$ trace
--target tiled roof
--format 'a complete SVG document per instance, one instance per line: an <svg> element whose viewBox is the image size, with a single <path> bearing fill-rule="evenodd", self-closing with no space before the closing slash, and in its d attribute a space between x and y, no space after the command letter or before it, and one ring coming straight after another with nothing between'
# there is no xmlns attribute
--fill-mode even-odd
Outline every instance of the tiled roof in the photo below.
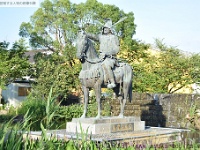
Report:
<svg viewBox="0 0 200 150"><path fill-rule="evenodd" d="M43 53L48 55L54 53L52 51L43 49L41 50L30 50L26 52L25 51L25 56L28 56L29 58L29 62L34 64L35 63L34 58L34 56L38 53Z"/></svg>

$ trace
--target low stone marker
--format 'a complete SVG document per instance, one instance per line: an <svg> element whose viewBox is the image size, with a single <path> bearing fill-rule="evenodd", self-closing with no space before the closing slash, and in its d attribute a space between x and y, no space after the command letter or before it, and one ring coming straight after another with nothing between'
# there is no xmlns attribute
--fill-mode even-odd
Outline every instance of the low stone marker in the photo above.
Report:
<svg viewBox="0 0 200 150"><path fill-rule="evenodd" d="M145 122L143 121L141 121L140 117L126 117L122 118L116 117L104 117L99 119L93 118L73 118L72 121L67 123L66 130L67 132L80 133L97 134L101 134L105 133L109 134L110 133L127 132L140 131L145 129Z"/></svg>

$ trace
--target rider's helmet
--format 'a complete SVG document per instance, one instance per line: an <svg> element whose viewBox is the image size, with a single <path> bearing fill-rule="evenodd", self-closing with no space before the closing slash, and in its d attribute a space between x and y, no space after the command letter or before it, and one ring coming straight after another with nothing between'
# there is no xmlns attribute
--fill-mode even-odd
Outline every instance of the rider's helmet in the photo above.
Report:
<svg viewBox="0 0 200 150"><path fill-rule="evenodd" d="M106 19L106 22L103 27L102 30L105 28L109 28L112 34L113 32L114 34L113 23L112 25L112 21L109 17L109 19Z"/></svg>

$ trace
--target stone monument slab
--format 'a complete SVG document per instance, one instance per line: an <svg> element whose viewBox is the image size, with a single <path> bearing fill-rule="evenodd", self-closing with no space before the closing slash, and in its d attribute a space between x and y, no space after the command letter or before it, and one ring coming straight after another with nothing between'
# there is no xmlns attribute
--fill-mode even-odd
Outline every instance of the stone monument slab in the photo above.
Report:
<svg viewBox="0 0 200 150"><path fill-rule="evenodd" d="M102 134L106 133L107 134L111 133L126 132L140 131L145 129L145 121L141 121L140 117L125 117L121 118L117 117L106 117L98 119L94 118L73 118L71 122L68 122L66 126L66 130L67 132L78 133L98 134Z"/></svg>

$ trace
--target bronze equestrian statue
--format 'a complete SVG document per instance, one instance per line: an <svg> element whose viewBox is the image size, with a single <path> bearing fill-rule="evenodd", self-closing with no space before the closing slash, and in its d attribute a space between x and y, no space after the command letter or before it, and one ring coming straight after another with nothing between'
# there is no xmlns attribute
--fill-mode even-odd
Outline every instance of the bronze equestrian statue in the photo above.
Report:
<svg viewBox="0 0 200 150"><path fill-rule="evenodd" d="M79 78L81 82L84 95L84 111L81 117L84 118L86 117L87 107L89 96L89 89L94 88L95 93L98 106L98 114L95 118L101 118L101 107L100 103L101 95L101 88L112 88L116 96L119 98L121 97L120 102L121 108L120 112L119 117L123 117L125 104L128 98L131 102L132 96L132 86L133 72L132 68L129 64L118 62L116 56L119 51L120 47L118 37L114 33L112 29L112 22L109 18L103 27L102 33L98 35L95 35L83 32L79 32L77 39L77 51L76 55L82 63L82 69L79 75ZM99 53L100 51L99 57L96 51L91 40L91 39L100 43L100 48Z"/></svg>
<svg viewBox="0 0 200 150"><path fill-rule="evenodd" d="M100 58L104 59L103 63L102 61L102 66L105 71L108 83L107 87L109 88L113 88L116 87L114 76L112 69L114 69L115 65L116 63L117 65L116 56L119 51L120 47L120 46L118 38L116 35L114 35L112 28L112 21L109 19L103 27L103 29L102 34L95 35L91 34L87 34L88 38L93 39L91 40L98 41L100 44L100 48L99 50L100 54Z"/></svg>

